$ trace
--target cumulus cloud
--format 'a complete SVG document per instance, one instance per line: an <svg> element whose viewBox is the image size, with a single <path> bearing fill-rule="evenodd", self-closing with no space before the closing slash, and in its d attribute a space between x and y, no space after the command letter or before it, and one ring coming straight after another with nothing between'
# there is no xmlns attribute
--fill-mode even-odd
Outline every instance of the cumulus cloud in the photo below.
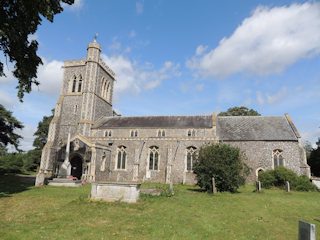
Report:
<svg viewBox="0 0 320 240"><path fill-rule="evenodd" d="M133 94L139 94L143 90L151 90L159 86L163 80L173 77L178 77L182 74L179 71L180 64L175 64L169 61L165 62L160 69L155 69L148 64L145 64L148 66L140 66L137 62L130 59L122 55L117 55L109 56L102 54L101 56L103 61L116 73L116 77L115 92L116 95L121 93L126 92Z"/></svg>
<svg viewBox="0 0 320 240"><path fill-rule="evenodd" d="M303 58L312 57L320 53L320 3L314 2L308 2L303 4L294 4L286 6L270 8L261 6L255 9L252 15L244 20L229 38L226 37L222 39L217 47L206 54L199 56L203 48L201 45L197 48L196 56L186 62L187 67L199 73L205 77L212 76L223 78L239 72L243 72L251 74L266 75L281 72L294 63Z"/></svg>
<svg viewBox="0 0 320 240"><path fill-rule="evenodd" d="M196 56L200 56L201 55L205 52L208 47L208 46L199 45L196 50Z"/></svg>
<svg viewBox="0 0 320 240"><path fill-rule="evenodd" d="M30 125L25 125L23 129L21 130L17 130L16 133L24 137L22 138L24 139L20 140L20 145L19 145L22 150L27 151L35 148L33 146L33 141L35 137L33 135L34 133L37 129L37 127Z"/></svg>
<svg viewBox="0 0 320 240"><path fill-rule="evenodd" d="M49 61L44 58L42 58L43 63L44 64L39 66L37 74L37 79L40 83L40 85L38 86L33 86L33 91L47 94L52 97L57 98L59 95L61 86L61 82L63 77L63 72L62 68L64 62L55 60Z"/></svg>

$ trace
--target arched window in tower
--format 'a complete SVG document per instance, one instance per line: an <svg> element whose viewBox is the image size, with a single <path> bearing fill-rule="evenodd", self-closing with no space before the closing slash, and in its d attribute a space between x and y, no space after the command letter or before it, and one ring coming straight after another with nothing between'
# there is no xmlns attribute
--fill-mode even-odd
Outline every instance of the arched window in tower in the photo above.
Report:
<svg viewBox="0 0 320 240"><path fill-rule="evenodd" d="M78 92L81 92L82 86L82 77L80 74L78 84Z"/></svg>
<svg viewBox="0 0 320 240"><path fill-rule="evenodd" d="M126 147L124 146L120 146L119 148L118 146L117 162L117 169L125 169L126 167Z"/></svg>
<svg viewBox="0 0 320 240"><path fill-rule="evenodd" d="M158 170L159 168L159 148L156 146L152 146L151 148L150 146L149 153L149 170Z"/></svg>
<svg viewBox="0 0 320 240"><path fill-rule="evenodd" d="M77 80L75 75L73 78L72 91L73 92L75 92L76 88L76 86Z"/></svg>
<svg viewBox="0 0 320 240"><path fill-rule="evenodd" d="M196 160L196 148L192 146L191 146L187 148L187 156L186 167L187 171L192 171L193 169L194 164Z"/></svg>
<svg viewBox="0 0 320 240"><path fill-rule="evenodd" d="M105 97L107 100L108 101L110 101L110 90L111 86L110 88L110 83L109 81L106 88Z"/></svg>
<svg viewBox="0 0 320 240"><path fill-rule="evenodd" d="M284 166L284 164L283 151L279 149L277 149L272 152L273 162L274 167L283 166Z"/></svg>

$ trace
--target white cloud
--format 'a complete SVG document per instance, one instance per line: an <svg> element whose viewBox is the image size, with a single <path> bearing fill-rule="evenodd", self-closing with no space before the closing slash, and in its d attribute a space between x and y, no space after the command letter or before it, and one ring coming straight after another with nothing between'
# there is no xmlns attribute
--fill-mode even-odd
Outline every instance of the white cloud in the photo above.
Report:
<svg viewBox="0 0 320 240"><path fill-rule="evenodd" d="M0 104L2 104L5 108L10 109L12 109L14 104L15 104L16 100L16 99L11 96L11 95L4 91L0 90Z"/></svg>
<svg viewBox="0 0 320 240"><path fill-rule="evenodd" d="M277 93L273 95L268 94L268 93L266 94L268 103L271 104L273 104L279 102L280 100L284 98L284 97L287 93L287 88L285 87L283 87L282 90Z"/></svg>
<svg viewBox="0 0 320 240"><path fill-rule="evenodd" d="M43 63L44 64L39 66L37 74L37 79L40 83L40 85L38 86L33 85L33 91L47 94L55 98L58 98L60 92L62 77L63 79L63 72L62 68L64 62L55 60L49 61L48 61L44 58L42 58Z"/></svg>
<svg viewBox="0 0 320 240"><path fill-rule="evenodd" d="M264 99L261 92L259 91L256 92L257 100L259 105L262 106L264 105Z"/></svg>
<svg viewBox="0 0 320 240"><path fill-rule="evenodd" d="M143 90L151 90L159 86L163 80L168 79L174 77L178 77L182 74L178 70L180 66L179 64L175 64L169 61L165 62L162 68L158 70L150 67L150 63L147 67L143 66L139 66L137 62L130 59L122 55L115 55L110 57L104 54L101 55L103 61L116 73L116 77L115 92L116 95L121 93L126 92L133 94L139 94Z"/></svg>
<svg viewBox="0 0 320 240"><path fill-rule="evenodd" d="M251 104L252 100L251 98L247 98L243 103L243 106L249 106Z"/></svg>
<svg viewBox="0 0 320 240"><path fill-rule="evenodd" d="M139 2L136 2L136 12L138 15L143 13L143 9L144 1L143 0Z"/></svg>
<svg viewBox="0 0 320 240"><path fill-rule="evenodd" d="M204 84L197 84L195 87L197 91L202 91L204 88Z"/></svg>
<svg viewBox="0 0 320 240"><path fill-rule="evenodd" d="M205 52L208 47L208 46L199 45L196 50L196 56L200 56L201 55Z"/></svg>
<svg viewBox="0 0 320 240"><path fill-rule="evenodd" d="M316 129L305 130L301 132L301 136L303 141L308 141L312 143L313 147L316 147L315 141L316 142L320 136L320 128L318 128Z"/></svg>
<svg viewBox="0 0 320 240"><path fill-rule="evenodd" d="M64 3L62 3L62 7L66 10L76 11L81 9L82 8L84 4L84 0L76 0L73 2L75 3L71 5Z"/></svg>
<svg viewBox="0 0 320 240"><path fill-rule="evenodd" d="M220 78L224 78L239 72L243 72L251 74L266 75L281 72L301 58L307 58L319 54L320 50L320 3L314 2L309 2L302 4L294 4L287 6L270 8L261 6L255 9L252 15L244 20L229 38L225 37L220 41L219 46L208 53L200 57L196 56L186 62L187 67L200 73L205 77L210 76L215 76ZM197 49L202 49L201 44Z"/></svg>
<svg viewBox="0 0 320 240"><path fill-rule="evenodd" d="M35 137L33 135L34 133L37 129L37 127L30 125L24 125L24 127L21 131L20 129L16 131L15 132L24 138L22 139L20 139L19 145L19 149L23 150L24 151L28 151L35 148L33 146L33 141ZM16 152L14 146L9 144L8 147L8 151L11 152Z"/></svg>

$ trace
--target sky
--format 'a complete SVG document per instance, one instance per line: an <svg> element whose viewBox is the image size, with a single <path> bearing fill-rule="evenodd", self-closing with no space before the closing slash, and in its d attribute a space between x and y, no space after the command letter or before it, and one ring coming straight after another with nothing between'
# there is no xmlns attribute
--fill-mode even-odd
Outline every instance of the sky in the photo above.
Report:
<svg viewBox="0 0 320 240"><path fill-rule="evenodd" d="M24 138L21 142L21 149L30 151L38 123L45 115L49 116L58 99L63 72L62 67L65 60L86 58L87 43L94 41L94 34L98 33L97 41L102 45L102 59L116 74L114 101L113 108L124 116L159 115L197 115L218 113L231 107L242 106L254 109L264 116L289 114L301 135L303 141L310 141L313 145L320 135L320 1L285 1L227 0L223 1L203 0L199 1L191 0L108 0L102 1L76 0L73 6L64 5L64 11L54 17L53 24L45 19L35 34L29 36L29 40L36 39L39 43L38 55L42 58L43 65L38 68L38 79L40 86L34 86L32 93L25 95L23 104L18 101L16 88L17 82L10 72L14 67L10 62L4 65L7 77L0 77L0 102L16 116L26 127L19 132Z"/></svg>

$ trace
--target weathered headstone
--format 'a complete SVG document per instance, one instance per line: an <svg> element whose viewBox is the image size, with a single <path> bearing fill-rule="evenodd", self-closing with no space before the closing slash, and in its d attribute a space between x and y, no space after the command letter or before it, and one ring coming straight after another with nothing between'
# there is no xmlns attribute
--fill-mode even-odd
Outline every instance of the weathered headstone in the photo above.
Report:
<svg viewBox="0 0 320 240"><path fill-rule="evenodd" d="M257 192L261 192L261 182L260 181L256 181L256 190Z"/></svg>
<svg viewBox="0 0 320 240"><path fill-rule="evenodd" d="M303 221L299 221L299 240L315 240L315 225L313 224L308 223Z"/></svg>
<svg viewBox="0 0 320 240"><path fill-rule="evenodd" d="M215 180L213 176L212 178L212 193L215 194L216 194L217 190L216 191Z"/></svg>
<svg viewBox="0 0 320 240"><path fill-rule="evenodd" d="M286 183L286 192L290 192L290 184L287 180Z"/></svg>
<svg viewBox="0 0 320 240"><path fill-rule="evenodd" d="M171 194L174 194L173 185L173 180L174 176L172 175L171 174L170 183L170 190Z"/></svg>

